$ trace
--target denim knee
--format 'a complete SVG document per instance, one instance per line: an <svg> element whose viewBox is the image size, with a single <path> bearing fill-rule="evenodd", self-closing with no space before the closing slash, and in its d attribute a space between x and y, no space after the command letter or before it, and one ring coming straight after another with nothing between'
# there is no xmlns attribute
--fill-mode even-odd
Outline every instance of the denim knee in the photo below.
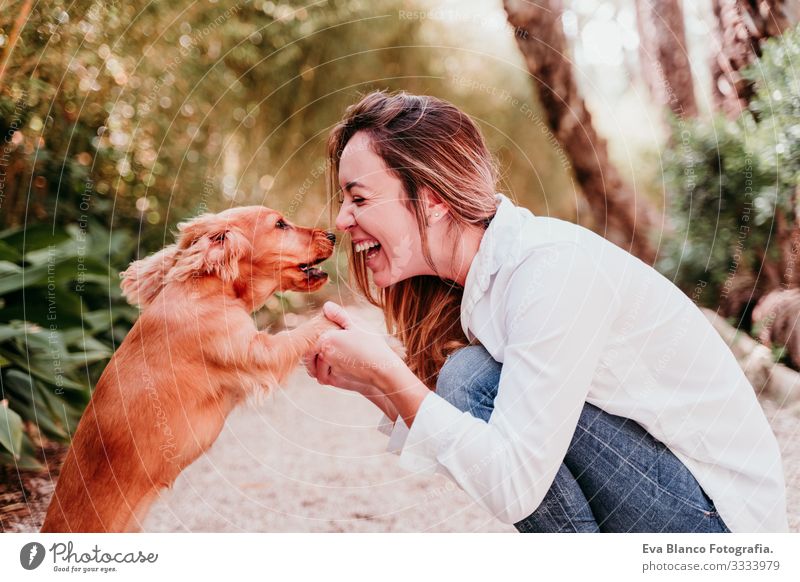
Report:
<svg viewBox="0 0 800 582"><path fill-rule="evenodd" d="M492 358L490 354L480 344L462 348L453 353L448 357L439 374L436 389L437 394L460 410L471 413L478 418L488 421L492 411L494 399L496 395L502 366Z"/></svg>

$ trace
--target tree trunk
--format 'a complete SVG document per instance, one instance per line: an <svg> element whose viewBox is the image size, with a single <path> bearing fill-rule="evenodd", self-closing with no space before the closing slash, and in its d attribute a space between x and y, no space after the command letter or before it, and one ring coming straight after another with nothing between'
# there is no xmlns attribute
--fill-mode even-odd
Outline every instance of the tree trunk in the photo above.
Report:
<svg viewBox="0 0 800 582"><path fill-rule="evenodd" d="M652 95L661 105L668 106L676 116L687 118L697 116L697 107L689 58L686 48L684 18L681 0L636 0L637 22L640 40L639 51L642 73Z"/></svg>
<svg viewBox="0 0 800 582"><path fill-rule="evenodd" d="M712 62L712 89L716 106L731 118L737 117L744 110L753 94L753 84L742 77L741 70L750 64L761 55L761 41L779 35L790 26L790 18L784 0L711 0L717 28L715 34L718 45L715 58Z"/></svg>
<svg viewBox="0 0 800 582"><path fill-rule="evenodd" d="M653 264L656 253L647 235L655 230L659 223L657 210L646 199L636 199L634 192L624 184L617 170L610 162L606 141L597 134L583 99L578 93L567 54L567 44L561 22L562 0L548 0L533 2L521 0L504 0L504 5L510 25L514 28L517 42L538 92L547 125L571 162L575 176L590 207L596 231L649 264Z"/></svg>

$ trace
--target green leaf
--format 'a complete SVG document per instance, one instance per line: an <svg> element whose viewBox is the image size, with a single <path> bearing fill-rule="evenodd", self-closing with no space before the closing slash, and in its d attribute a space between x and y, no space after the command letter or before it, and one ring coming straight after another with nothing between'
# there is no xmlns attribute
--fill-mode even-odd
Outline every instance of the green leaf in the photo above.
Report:
<svg viewBox="0 0 800 582"><path fill-rule="evenodd" d="M47 330L54 326L59 330L75 327L81 328L81 297L64 286L56 284L55 288L50 290L45 286L28 286L24 291L17 291L7 296L8 305L0 310L0 320L25 320Z"/></svg>
<svg viewBox="0 0 800 582"><path fill-rule="evenodd" d="M27 353L32 352L46 351L66 355L66 349L58 331L46 331L39 326L27 326L27 334L16 337L18 344L23 352Z"/></svg>
<svg viewBox="0 0 800 582"><path fill-rule="evenodd" d="M96 352L106 352L106 357L110 357L112 354L110 347L99 340L87 334L82 334L82 336L71 341L69 341L69 345L83 350L87 352L93 351ZM69 336L64 334L65 342Z"/></svg>
<svg viewBox="0 0 800 582"><path fill-rule="evenodd" d="M62 400L50 392L49 387L44 385L40 382L35 383L39 399L45 406L37 405L38 414L36 420L40 423L47 418L48 425L48 429L56 428L59 437L66 439L68 436L62 427L69 424L68 418L69 414ZM59 426L54 423L57 422Z"/></svg>
<svg viewBox="0 0 800 582"><path fill-rule="evenodd" d="M68 436L64 429L56 423L64 424L64 409L70 414L79 416L80 410L56 395L54 387L37 382L33 382L30 376L19 370L8 370L4 375L4 381L3 386L11 407L19 413L23 419L37 425L39 430L49 437L61 440L67 440ZM84 399L80 399L79 404L82 408ZM63 397L70 393L64 392Z"/></svg>
<svg viewBox="0 0 800 582"><path fill-rule="evenodd" d="M19 415L8 407L8 401L4 400L0 402L0 444L17 459L19 459L22 451L22 420Z"/></svg>
<svg viewBox="0 0 800 582"><path fill-rule="evenodd" d="M21 269L17 272L0 272L0 295L4 295L12 291L15 291L24 287L37 284L46 278L48 266L47 264L42 264L37 266Z"/></svg>
<svg viewBox="0 0 800 582"><path fill-rule="evenodd" d="M46 468L33 457L24 456L16 462L10 454L0 451L0 465L7 465L14 466L16 469L21 470L42 471Z"/></svg>
<svg viewBox="0 0 800 582"><path fill-rule="evenodd" d="M22 273L22 267L21 267L15 263L4 260L0 260L0 276L18 273Z"/></svg>
<svg viewBox="0 0 800 582"><path fill-rule="evenodd" d="M60 363L72 369L85 365L102 361L110 358L112 354L111 354L110 350L104 349L105 350L93 351L73 352L68 354L61 359Z"/></svg>
<svg viewBox="0 0 800 582"><path fill-rule="evenodd" d="M51 225L43 224L30 226L22 229L17 229L0 233L0 238L8 245L24 253L44 248L53 245L57 245L70 239L69 235L66 231L59 229L54 229Z"/></svg>
<svg viewBox="0 0 800 582"><path fill-rule="evenodd" d="M18 321L17 323L9 325L0 325L0 343L16 337L25 337L26 334L34 332L28 325Z"/></svg>
<svg viewBox="0 0 800 582"><path fill-rule="evenodd" d="M12 454L6 453L0 449L0 464L9 465L13 466L17 469L26 470L36 470L40 471L44 469L43 465L36 459L36 450L33 444L27 434L23 433L21 444L21 451L19 458L15 458Z"/></svg>
<svg viewBox="0 0 800 582"><path fill-rule="evenodd" d="M15 262L19 262L22 258L22 255L13 247L0 239L0 260Z"/></svg>
<svg viewBox="0 0 800 582"><path fill-rule="evenodd" d="M18 369L9 369L2 377L3 381L2 386L5 398L9 399L16 410L19 403L28 404L32 403L33 393L33 387L30 375Z"/></svg>
<svg viewBox="0 0 800 582"><path fill-rule="evenodd" d="M29 371L32 376L40 379L48 383L62 388L84 392L88 391L87 387L62 375L57 376L50 368L46 366L47 362L43 362L35 358L31 358L29 363L27 359L7 350L0 349L0 354L9 360L19 368Z"/></svg>
<svg viewBox="0 0 800 582"><path fill-rule="evenodd" d="M23 418L36 425L39 430L46 436L52 439L64 441L68 440L68 435L64 429L53 421L40 406L36 406L15 402L14 407Z"/></svg>

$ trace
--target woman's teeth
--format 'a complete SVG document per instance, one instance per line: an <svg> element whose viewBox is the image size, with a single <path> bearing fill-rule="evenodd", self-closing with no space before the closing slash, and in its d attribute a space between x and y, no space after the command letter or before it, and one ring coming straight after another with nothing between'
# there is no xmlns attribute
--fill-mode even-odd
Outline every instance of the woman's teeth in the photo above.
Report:
<svg viewBox="0 0 800 582"><path fill-rule="evenodd" d="M366 241L359 243L355 245L355 252L362 252L372 248L380 246L379 242L372 240L374 241Z"/></svg>

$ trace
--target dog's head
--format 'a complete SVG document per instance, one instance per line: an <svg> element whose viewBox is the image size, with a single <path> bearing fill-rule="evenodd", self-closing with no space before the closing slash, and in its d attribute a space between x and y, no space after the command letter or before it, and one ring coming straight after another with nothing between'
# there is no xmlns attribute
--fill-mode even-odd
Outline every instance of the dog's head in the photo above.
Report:
<svg viewBox="0 0 800 582"><path fill-rule="evenodd" d="M247 297L255 309L264 303L272 292L290 290L311 292L320 288L327 281L328 275L315 266L332 255L335 238L333 234L322 230L298 226L291 223L277 211L261 206L231 208L218 214L205 214L178 225L179 235L176 243L145 259L133 262L122 275L122 292L130 303L144 307L153 301L169 281L186 281L193 277L215 277L233 286L238 295Z"/></svg>

